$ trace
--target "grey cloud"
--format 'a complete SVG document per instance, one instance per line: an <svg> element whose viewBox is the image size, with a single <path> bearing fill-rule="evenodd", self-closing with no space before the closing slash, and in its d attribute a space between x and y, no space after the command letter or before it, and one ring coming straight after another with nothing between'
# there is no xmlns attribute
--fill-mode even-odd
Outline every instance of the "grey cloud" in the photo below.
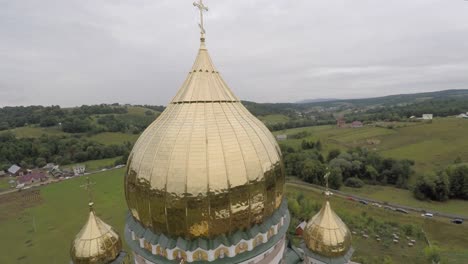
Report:
<svg viewBox="0 0 468 264"><path fill-rule="evenodd" d="M236 0L214 1L204 0L211 10L206 14L207 44L215 63L234 92L242 99L264 102L297 101L305 98L350 97L362 97L433 90L468 88L468 2L460 0L397 0L393 1L373 0L326 0L318 1L298 0L294 1L276 0ZM197 12L191 5L192 1L146 0L61 1L57 0L0 0L0 105L59 104L64 106L110 102L149 104L166 104L175 93L193 62L198 46Z"/></svg>

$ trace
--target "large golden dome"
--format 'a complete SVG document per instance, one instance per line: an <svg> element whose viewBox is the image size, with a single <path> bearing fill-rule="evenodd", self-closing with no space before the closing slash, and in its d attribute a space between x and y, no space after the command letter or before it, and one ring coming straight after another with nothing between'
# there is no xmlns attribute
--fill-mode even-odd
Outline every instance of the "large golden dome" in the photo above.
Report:
<svg viewBox="0 0 468 264"><path fill-rule="evenodd" d="M156 234L164 234L171 237L182 237L188 239L203 237L210 238L250 227L261 222L272 214L281 204L283 192L284 176L280 150L273 136L267 128L246 109L228 87L214 66L202 39L201 45L195 62L184 83L166 109L140 136L129 157L125 182L125 191L127 203L133 217Z"/></svg>
<svg viewBox="0 0 468 264"><path fill-rule="evenodd" d="M122 245L121 240L117 232L110 226L97 217L92 207L92 203L89 204L91 208L87 222L72 242L70 255L74 264L97 264L108 263L116 259L122 249Z"/></svg>
<svg viewBox="0 0 468 264"><path fill-rule="evenodd" d="M331 257L336 257L343 256L347 253L351 246L351 233L347 227L331 208L329 201L327 200L322 208L307 224L303 233L304 242L309 250L322 256Z"/></svg>

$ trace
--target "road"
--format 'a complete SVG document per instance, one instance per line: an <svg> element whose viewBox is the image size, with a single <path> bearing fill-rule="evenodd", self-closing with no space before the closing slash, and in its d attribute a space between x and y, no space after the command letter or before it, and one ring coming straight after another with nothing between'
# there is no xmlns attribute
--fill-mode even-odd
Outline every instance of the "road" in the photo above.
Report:
<svg viewBox="0 0 468 264"><path fill-rule="evenodd" d="M350 197L357 201L362 200L366 201L370 204L367 206L372 206L371 203L377 203L383 206L389 206L395 208L400 208L420 215L426 212L430 212L436 217L445 218L451 220L455 218L460 218L467 222L468 217L464 216L449 214L420 208L412 207L407 206L398 204L385 202L368 198L366 197L361 197L356 195L343 192L336 190L330 189L334 195L339 197L346 198ZM326 189L323 187L318 185L312 184L297 180L288 180L286 184L302 187L306 187L322 191Z"/></svg>

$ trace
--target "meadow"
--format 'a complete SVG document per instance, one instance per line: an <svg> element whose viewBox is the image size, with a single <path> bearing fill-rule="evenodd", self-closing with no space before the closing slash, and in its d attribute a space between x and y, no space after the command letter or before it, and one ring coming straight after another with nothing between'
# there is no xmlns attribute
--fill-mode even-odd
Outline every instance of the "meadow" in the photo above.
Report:
<svg viewBox="0 0 468 264"><path fill-rule="evenodd" d="M0 209L2 213L0 220L0 233L2 237L0 244L2 251L9 254L0 254L0 263L16 263L20 264L33 263L61 264L69 262L69 250L72 240L86 221L88 214L88 194L81 186L85 183L85 177L76 177L62 182L41 187L39 197L34 199L28 199L21 203L19 199L7 201L0 199ZM404 215L375 208L368 207L346 200L332 197L332 205L339 215L350 217L366 214L380 221L389 221L405 224L411 223L422 226L431 242L441 245L445 263L466 263L468 259L468 252L465 247L468 243L468 239L465 235L468 231L468 225L455 225L445 222L409 215ZM106 222L114 226L122 235L127 208L124 196L123 185L124 169L116 169L98 173L90 176L91 182L95 183L93 187L93 195L97 214ZM393 258L395 263L425 263L422 258L421 250L424 246L423 241L418 241L414 248L410 248L403 244L399 245L378 244L370 238L366 239L357 236L353 237L353 245L356 249L355 256L372 260L374 264L381 260L375 256L389 256ZM302 187L287 185L285 190L288 196L302 191L308 200L322 204L323 196L315 190Z"/></svg>
<svg viewBox="0 0 468 264"><path fill-rule="evenodd" d="M455 118L435 118L432 122L382 123L380 126L374 125L365 126L361 128L338 128L334 125L308 127L291 129L275 132L276 135L281 134L291 135L304 131L310 132L310 136L304 139L313 140L321 140L326 153L331 149L337 148L343 150L354 147L366 147L376 151L387 157L402 159L404 158L414 160L416 173L424 173L441 169L448 165L453 163L458 157L464 162L468 162L468 139L466 136L468 133L468 120ZM299 147L303 139L291 139L281 142L294 147Z"/></svg>
<svg viewBox="0 0 468 264"><path fill-rule="evenodd" d="M2 237L0 244L1 251L0 258L0 263L7 263L30 264L34 263L61 264L69 262L69 251L72 240L84 224L88 216L88 193L81 187L85 182L85 177L76 177L59 183L51 184L40 188L40 196L37 201L29 198L27 202L21 204L17 199L13 202L0 202L0 209L2 213L0 220L0 233ZM124 168L95 174L90 176L91 182L95 182L93 195L97 214L106 222L113 226L122 233L127 210L123 190L123 182Z"/></svg>
<svg viewBox="0 0 468 264"><path fill-rule="evenodd" d="M451 223L445 219L432 219L426 218L413 214L403 214L368 205L366 206L354 201L350 201L342 198L332 196L330 200L332 207L339 216L346 222L346 219L362 219L365 221L357 224L369 230L373 222L389 223L391 225L398 226L411 225L421 227L431 244L438 245L441 249L441 254L443 258L443 263L468 263L468 229L468 225L456 225ZM423 263L428 263L423 254L422 250L427 245L423 239L417 239L415 247L408 247L403 239L399 244L387 243L384 242L384 237L382 237L382 242L378 242L370 236L368 239L364 238L358 234L353 236L353 246L355 249L354 258L357 260L366 260L366 263L383 263L382 257L386 256L391 257L394 263L410 263L414 264ZM286 189L286 195L292 197L296 196L300 193L304 194L305 199L322 204L324 200L324 196L319 190L305 186L293 184L287 184ZM350 226L351 231L361 231L354 227Z"/></svg>
<svg viewBox="0 0 468 264"><path fill-rule="evenodd" d="M62 166L62 169L71 169L74 167L73 166L81 164L86 166L86 171L88 172L92 172L98 170L110 168L115 166L115 162L121 158L121 155L117 157L97 160L92 160L79 163L66 165Z"/></svg>

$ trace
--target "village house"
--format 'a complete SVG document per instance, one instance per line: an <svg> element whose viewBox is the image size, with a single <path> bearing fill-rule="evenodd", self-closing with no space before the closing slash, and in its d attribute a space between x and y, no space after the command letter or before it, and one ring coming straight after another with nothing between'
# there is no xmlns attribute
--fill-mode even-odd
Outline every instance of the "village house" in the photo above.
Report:
<svg viewBox="0 0 468 264"><path fill-rule="evenodd" d="M8 173L13 176L21 176L25 174L26 174L26 170L24 169L23 169L15 164L14 164L8 169Z"/></svg>
<svg viewBox="0 0 468 264"><path fill-rule="evenodd" d="M423 114L422 117L423 120L432 120L433 118L433 114Z"/></svg>
<svg viewBox="0 0 468 264"><path fill-rule="evenodd" d="M7 175L5 171L1 170L0 171L0 177L3 177Z"/></svg>
<svg viewBox="0 0 468 264"><path fill-rule="evenodd" d="M346 126L346 122L344 118L338 118L337 121L337 127L341 128L345 128Z"/></svg>
<svg viewBox="0 0 468 264"><path fill-rule="evenodd" d="M353 121L351 125L352 128L359 128L363 127L363 123L360 121Z"/></svg>
<svg viewBox="0 0 468 264"><path fill-rule="evenodd" d="M73 172L75 176L81 175L85 173L86 170L86 166L82 164L78 164L80 165L73 166Z"/></svg>
<svg viewBox="0 0 468 264"><path fill-rule="evenodd" d="M41 182L47 180L47 175L41 172L33 172L22 176L19 176L17 179L17 183L18 185L22 184L27 185L37 182Z"/></svg>
<svg viewBox="0 0 468 264"><path fill-rule="evenodd" d="M283 134L281 135L277 135L276 138L278 141L283 141L287 139L287 135Z"/></svg>
<svg viewBox="0 0 468 264"><path fill-rule="evenodd" d="M297 227L296 225L295 234L298 236L302 236L302 235L307 223L306 221L302 221Z"/></svg>

